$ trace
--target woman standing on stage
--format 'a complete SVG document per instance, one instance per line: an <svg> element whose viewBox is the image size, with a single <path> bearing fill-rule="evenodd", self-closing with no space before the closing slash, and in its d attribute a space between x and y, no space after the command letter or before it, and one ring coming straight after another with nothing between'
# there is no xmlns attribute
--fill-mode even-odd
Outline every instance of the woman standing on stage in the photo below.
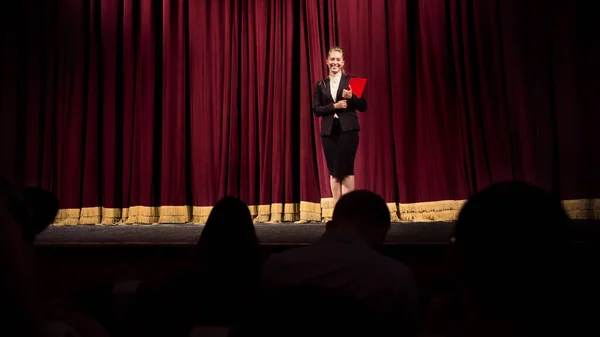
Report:
<svg viewBox="0 0 600 337"><path fill-rule="evenodd" d="M317 117L321 117L321 133L323 150L325 155L330 176L330 185L335 204L342 195L354 190L355 186L354 177L354 164L359 142L359 135L360 127L356 110L363 112L367 110L367 101L363 98L359 98L353 94L352 89L349 85L351 77L346 75L344 69L344 51L338 47L333 47L328 51L326 61L329 71L329 76L317 82L314 92L313 112Z"/></svg>

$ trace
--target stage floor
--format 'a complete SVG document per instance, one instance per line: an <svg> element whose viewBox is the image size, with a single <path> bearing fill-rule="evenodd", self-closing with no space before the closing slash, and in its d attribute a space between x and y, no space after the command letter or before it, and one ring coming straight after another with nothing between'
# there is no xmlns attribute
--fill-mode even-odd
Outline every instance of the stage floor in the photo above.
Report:
<svg viewBox="0 0 600 337"><path fill-rule="evenodd" d="M37 237L36 244L39 246L79 246L130 245L194 245L202 231L203 225L187 224L162 224L160 225L88 225L66 226L51 226ZM393 245L420 245L447 244L455 222L404 222L393 223L385 243ZM300 245L309 244L318 239L325 229L325 225L321 223L298 224L292 223L281 223L277 224L256 224L255 229L262 245ZM576 231L576 241L598 241L600 237L600 221L596 220L574 220Z"/></svg>
<svg viewBox="0 0 600 337"><path fill-rule="evenodd" d="M87 225L65 226L51 226L37 237L36 244L40 246L93 245L195 245L204 225L186 224L161 224L159 225ZM297 224L293 223L279 223L275 224L255 224L256 232L262 245L298 245L309 244L317 240L324 232L326 226L322 223ZM386 241L389 244L446 244L454 224L453 222L408 222L406 223L393 223Z"/></svg>

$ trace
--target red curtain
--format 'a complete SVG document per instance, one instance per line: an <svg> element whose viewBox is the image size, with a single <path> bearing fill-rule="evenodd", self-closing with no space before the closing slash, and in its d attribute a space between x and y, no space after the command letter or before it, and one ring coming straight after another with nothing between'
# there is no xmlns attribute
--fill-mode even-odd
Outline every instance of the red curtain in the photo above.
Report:
<svg viewBox="0 0 600 337"><path fill-rule="evenodd" d="M326 76L325 56L329 46L340 45L345 51L347 73L369 78L365 94L370 109L359 117L362 130L356 165L356 187L374 190L387 200L394 220L452 220L470 194L498 181L519 179L559 193L573 218L600 218L600 181L594 176L600 167L597 151L600 143L593 130L598 123L598 49L594 45L596 20L582 2L497 0L493 1L341 0L317 1L269 0L246 1L132 0L29 0L7 5L2 12L1 92L2 173L21 183L46 188L56 193L62 202L57 224L204 222L213 204L224 195L236 195L248 203L257 221L318 221L331 215L331 191L319 134L320 121L311 114L313 84Z"/></svg>

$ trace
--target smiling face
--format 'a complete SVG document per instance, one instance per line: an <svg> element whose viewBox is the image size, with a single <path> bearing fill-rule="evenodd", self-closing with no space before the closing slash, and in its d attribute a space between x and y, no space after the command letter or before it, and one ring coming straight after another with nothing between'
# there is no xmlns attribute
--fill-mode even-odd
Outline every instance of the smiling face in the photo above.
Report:
<svg viewBox="0 0 600 337"><path fill-rule="evenodd" d="M329 52L326 63L329 69L331 75L335 75L339 73L339 72L343 70L344 64L343 52L337 50L333 50Z"/></svg>

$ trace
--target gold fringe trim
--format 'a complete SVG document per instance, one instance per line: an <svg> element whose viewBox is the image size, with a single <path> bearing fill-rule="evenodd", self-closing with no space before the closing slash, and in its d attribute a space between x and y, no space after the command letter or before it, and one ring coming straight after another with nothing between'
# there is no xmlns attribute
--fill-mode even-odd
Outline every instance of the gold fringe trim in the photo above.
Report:
<svg viewBox="0 0 600 337"><path fill-rule="evenodd" d="M269 205L258 205L258 213L254 220L255 222L262 223L270 223L291 222L299 220L299 216L300 206L298 203L277 203Z"/></svg>
<svg viewBox="0 0 600 337"><path fill-rule="evenodd" d="M300 221L307 222L316 222L321 221L322 217L321 212L321 206L319 203L302 201L300 203Z"/></svg>
<svg viewBox="0 0 600 337"><path fill-rule="evenodd" d="M197 224L202 224L206 223L207 220L209 215L212 210L212 206L195 206L193 207L192 208L192 218L191 222ZM254 216L253 211L252 206L249 207L249 208L252 215Z"/></svg>
<svg viewBox="0 0 600 337"><path fill-rule="evenodd" d="M89 207L78 209L59 209L53 225L94 225L99 224L106 225L129 224L181 224L185 223L200 224L206 223L209 215L212 210L212 206L162 206L158 207L144 206L135 206L122 209L117 208ZM304 222L317 222L326 220L331 218L333 213L333 198L321 198L320 203L304 201L297 203L277 203L269 205L250 205L249 209L255 223ZM444 200L438 201L404 204L388 203L392 222L407 222L452 221L456 220L465 200ZM600 199L578 199L562 201L569 216L573 219L600 219Z"/></svg>
<svg viewBox="0 0 600 337"><path fill-rule="evenodd" d="M322 221L332 218L334 206L333 198L322 198L321 201L322 214L321 212ZM388 209L390 210L391 222L399 222L400 220L398 213L398 205L395 203L387 203Z"/></svg>
<svg viewBox="0 0 600 337"><path fill-rule="evenodd" d="M54 225L76 225L81 223L80 221L81 209L59 209L56 216L54 221Z"/></svg>
<svg viewBox="0 0 600 337"><path fill-rule="evenodd" d="M466 200L443 200L445 201L424 202L420 203L400 204L400 217L401 221L455 221ZM584 220L595 220L600 219L600 199L574 199L572 200L564 200L563 205L567 213L571 219Z"/></svg>
<svg viewBox="0 0 600 337"><path fill-rule="evenodd" d="M123 220L125 224L156 224L160 217L160 207L138 206L133 206L123 210Z"/></svg>
<svg viewBox="0 0 600 337"><path fill-rule="evenodd" d="M452 221L457 219L460 210L466 201L467 200L443 200L439 201L399 204L400 221L413 222L444 221Z"/></svg>
<svg viewBox="0 0 600 337"><path fill-rule="evenodd" d="M394 203L387 203L388 208L390 212L391 220L391 222L399 222L400 220L399 213L399 209L398 204Z"/></svg>
<svg viewBox="0 0 600 337"><path fill-rule="evenodd" d="M600 219L600 199L578 199L574 200L567 200L563 201L563 206L566 210L569 216L573 219L579 219L583 220L592 219Z"/></svg>
<svg viewBox="0 0 600 337"><path fill-rule="evenodd" d="M444 211L427 212L413 213L400 213L400 222L427 222L448 221L452 221L456 220L458 216L459 210L448 210Z"/></svg>
<svg viewBox="0 0 600 337"><path fill-rule="evenodd" d="M400 204L400 213L408 213L431 212L443 211L454 210L460 210L466 201L467 200L441 200L443 201L424 202L416 203Z"/></svg>

